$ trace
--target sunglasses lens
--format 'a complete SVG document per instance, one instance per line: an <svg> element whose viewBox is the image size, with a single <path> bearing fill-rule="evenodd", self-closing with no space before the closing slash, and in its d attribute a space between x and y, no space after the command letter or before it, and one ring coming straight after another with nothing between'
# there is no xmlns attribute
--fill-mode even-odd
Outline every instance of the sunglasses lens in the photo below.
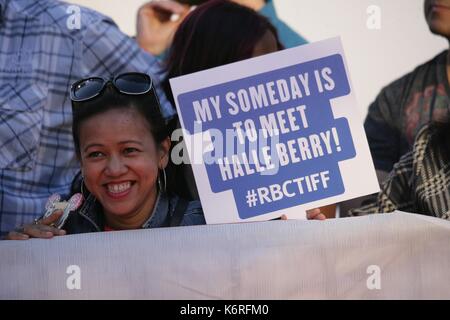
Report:
<svg viewBox="0 0 450 320"><path fill-rule="evenodd" d="M133 73L128 73L130 74L125 74L118 77L115 81L116 86L121 92L131 94L141 94L146 92L150 90L151 84L151 80L149 76L145 74Z"/></svg>
<svg viewBox="0 0 450 320"><path fill-rule="evenodd" d="M73 94L76 99L85 100L95 97L102 89L104 84L104 80L99 78L91 78L93 79L88 79L77 84L75 86L73 89Z"/></svg>

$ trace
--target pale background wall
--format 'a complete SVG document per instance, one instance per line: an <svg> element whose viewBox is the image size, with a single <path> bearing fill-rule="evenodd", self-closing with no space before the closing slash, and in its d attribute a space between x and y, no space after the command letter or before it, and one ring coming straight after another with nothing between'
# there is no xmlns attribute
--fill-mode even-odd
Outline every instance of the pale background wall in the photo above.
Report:
<svg viewBox="0 0 450 320"><path fill-rule="evenodd" d="M382 87L435 55L448 46L445 39L433 35L428 31L423 12L423 0L274 0L279 16L294 29L300 33L311 42L335 36L341 36L346 54L352 80L362 116L366 114L367 107ZM127 34L134 35L137 8L146 0L69 0L72 2L93 8L113 18L122 30ZM381 28L377 30L369 30L366 25L369 15L366 9L371 5L377 5L381 10Z"/></svg>

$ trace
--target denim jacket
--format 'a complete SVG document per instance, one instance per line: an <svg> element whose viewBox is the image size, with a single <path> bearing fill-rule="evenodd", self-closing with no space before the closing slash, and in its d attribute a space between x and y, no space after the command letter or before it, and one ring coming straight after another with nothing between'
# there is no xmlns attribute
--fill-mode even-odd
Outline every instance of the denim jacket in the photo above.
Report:
<svg viewBox="0 0 450 320"><path fill-rule="evenodd" d="M68 234L72 234L92 232L99 232L104 231L105 225L105 218L103 214L101 205L92 194L89 194L79 209L71 213L62 227ZM173 214L180 199L178 196L170 196L165 193L160 193L157 198L153 211L150 217L142 226L143 229L164 227L166 222ZM189 201L180 224L181 226L196 225L206 224L200 202L198 201Z"/></svg>

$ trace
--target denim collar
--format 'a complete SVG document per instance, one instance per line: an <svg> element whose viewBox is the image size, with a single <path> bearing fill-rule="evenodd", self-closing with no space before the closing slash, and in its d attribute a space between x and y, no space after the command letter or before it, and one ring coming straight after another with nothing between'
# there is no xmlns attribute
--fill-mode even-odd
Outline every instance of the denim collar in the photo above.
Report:
<svg viewBox="0 0 450 320"><path fill-rule="evenodd" d="M89 194L83 204L79 211L79 214L89 221L98 231L103 231L104 225L104 217L102 207L95 197L91 194ZM142 228L154 228L163 226L163 225L166 220L170 210L169 199L166 193L160 191L156 200L155 205L149 219L142 225Z"/></svg>
<svg viewBox="0 0 450 320"><path fill-rule="evenodd" d="M151 228L160 227L163 225L167 218L169 211L169 200L166 193L161 193L161 191L158 195L153 211L149 219L143 224L142 228Z"/></svg>
<svg viewBox="0 0 450 320"><path fill-rule="evenodd" d="M102 207L95 197L90 193L85 200L79 211L79 214L86 219L99 231L103 231L104 224L103 213Z"/></svg>

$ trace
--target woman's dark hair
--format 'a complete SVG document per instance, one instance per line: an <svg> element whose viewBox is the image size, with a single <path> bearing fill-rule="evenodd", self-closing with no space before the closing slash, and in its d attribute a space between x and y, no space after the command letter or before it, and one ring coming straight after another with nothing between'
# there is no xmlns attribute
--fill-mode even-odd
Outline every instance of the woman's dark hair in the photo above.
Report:
<svg viewBox="0 0 450 320"><path fill-rule="evenodd" d="M282 49L276 30L267 19L251 9L227 0L211 0L200 5L185 18L176 31L165 65L165 76L162 86L169 101L175 106L174 100L169 82L171 78L223 65L242 60L252 57L255 48L258 43L268 31L272 32L277 42L278 49ZM187 164L176 165L169 161L171 176L168 180L173 187L176 194L184 198L193 200L198 198L193 180L192 168ZM179 125L175 117L170 124L171 131ZM171 154L176 145L172 144Z"/></svg>
<svg viewBox="0 0 450 320"><path fill-rule="evenodd" d="M175 0L178 2L183 4L192 5L190 6L195 5L200 5L206 2L211 1L209 0ZM268 0L264 0L264 1L266 4Z"/></svg>
<svg viewBox="0 0 450 320"><path fill-rule="evenodd" d="M174 102L168 79L175 77L250 58L257 43L267 31L271 31L277 40L278 49L283 49L279 41L276 30L266 18L251 9L227 0L211 0L199 6L187 16L177 29L166 62L166 77L163 83L163 87L167 97L174 105Z"/></svg>
<svg viewBox="0 0 450 320"><path fill-rule="evenodd" d="M182 4L186 4L191 6L196 5L200 5L204 3L210 1L208 0L175 0L178 2Z"/></svg>
<svg viewBox="0 0 450 320"><path fill-rule="evenodd" d="M144 117L148 124L156 145L159 145L169 134L165 121L161 113L158 99L153 89L148 93L140 95L126 95L119 92L109 83L102 93L98 96L90 100L81 102L76 102L72 101L73 120L72 129L73 138L76 152L78 157L80 157L80 144L79 137L81 124L88 119L96 115L115 109L135 109Z"/></svg>

